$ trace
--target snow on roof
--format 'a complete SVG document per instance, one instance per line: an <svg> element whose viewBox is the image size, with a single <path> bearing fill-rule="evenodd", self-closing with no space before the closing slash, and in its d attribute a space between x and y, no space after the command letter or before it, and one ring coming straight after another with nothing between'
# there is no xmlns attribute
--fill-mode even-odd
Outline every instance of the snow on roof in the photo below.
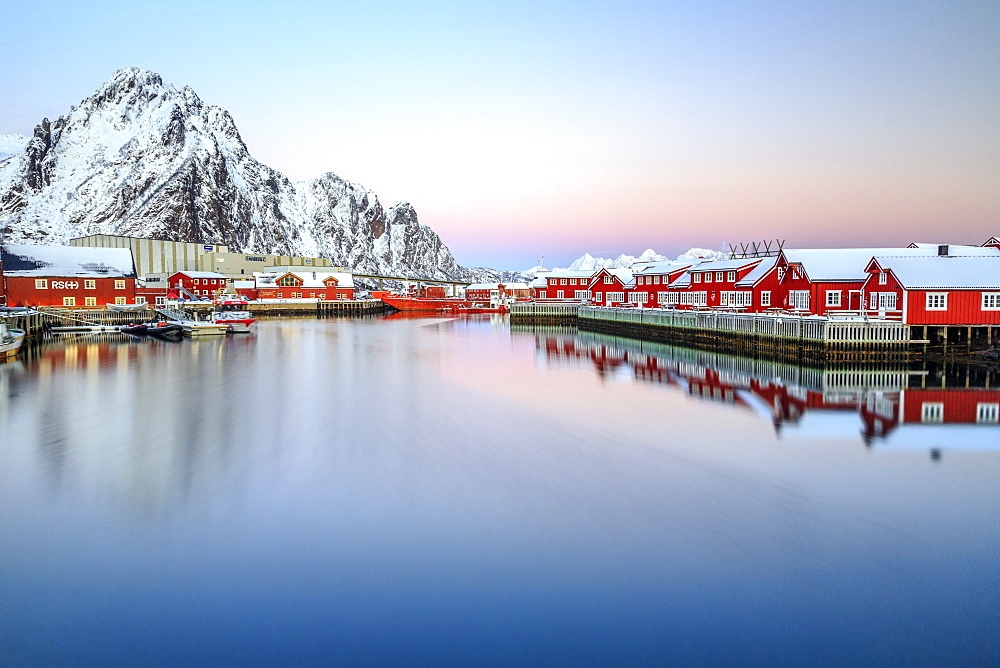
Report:
<svg viewBox="0 0 1000 668"><path fill-rule="evenodd" d="M787 262L801 264L811 281L862 281L867 278L865 268L872 257L880 255L889 256L937 256L939 244L913 243L909 248L857 248L835 249L786 249L782 251ZM975 246L949 245L949 251L952 255L1000 257L1000 250Z"/></svg>
<svg viewBox="0 0 1000 668"><path fill-rule="evenodd" d="M691 271L701 270L710 271L718 271L731 270L743 268L755 263L761 262L764 258L760 257L744 258L725 260L717 260L703 267L692 267Z"/></svg>
<svg viewBox="0 0 1000 668"><path fill-rule="evenodd" d="M136 278L136 273L131 249L126 248L97 248L87 247L4 244L0 250L0 263L6 276L65 277L115 277Z"/></svg>
<svg viewBox="0 0 1000 668"><path fill-rule="evenodd" d="M656 275L672 273L682 269L695 267L703 262L700 260L697 259L693 260L672 260L650 263L640 268L635 274L650 275Z"/></svg>
<svg viewBox="0 0 1000 668"><path fill-rule="evenodd" d="M752 269L749 273L736 283L736 287L751 287L761 279L773 268L777 261L777 257L772 256L763 258L760 263Z"/></svg>
<svg viewBox="0 0 1000 668"><path fill-rule="evenodd" d="M594 271L587 270L556 269L540 277L545 279L554 278L588 278L593 275Z"/></svg>
<svg viewBox="0 0 1000 668"><path fill-rule="evenodd" d="M183 271L178 271L173 275L181 274L190 278L205 279L224 279L227 277L221 273L202 271L191 271L181 270Z"/></svg>
<svg viewBox="0 0 1000 668"><path fill-rule="evenodd" d="M611 269L603 269L596 273L606 272L619 280L622 284L626 285L630 283L630 282L634 284L633 271L629 268L615 268Z"/></svg>
<svg viewBox="0 0 1000 668"><path fill-rule="evenodd" d="M301 288L314 288L321 289L326 288L325 281L331 277L337 279L337 288L355 288L353 274L344 272L314 271L268 271L264 272L253 272L257 288L278 288L277 280L288 274L292 274L302 280Z"/></svg>
<svg viewBox="0 0 1000 668"><path fill-rule="evenodd" d="M991 257L949 256L896 256L876 255L875 259L882 270L891 270L901 284L907 289L934 289L938 288L1000 290L1000 254Z"/></svg>
<svg viewBox="0 0 1000 668"><path fill-rule="evenodd" d="M934 255L938 255L938 249L943 246L948 247L948 255L969 256L993 256L1000 255L1000 250L993 247L948 244L946 243L930 243L916 242L911 244L909 248L922 250Z"/></svg>

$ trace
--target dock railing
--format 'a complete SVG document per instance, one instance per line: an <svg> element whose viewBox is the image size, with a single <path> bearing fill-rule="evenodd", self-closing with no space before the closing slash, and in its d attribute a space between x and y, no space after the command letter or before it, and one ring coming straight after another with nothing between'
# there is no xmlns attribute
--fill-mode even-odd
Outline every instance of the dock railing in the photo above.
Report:
<svg viewBox="0 0 1000 668"><path fill-rule="evenodd" d="M720 311L700 311L669 309L648 309L581 306L577 316L583 320L605 321L709 332L719 332L841 345L896 344L904 345L910 342L910 329L906 324L896 321L873 320L868 318L848 319L831 319L820 316L785 314L750 314Z"/></svg>

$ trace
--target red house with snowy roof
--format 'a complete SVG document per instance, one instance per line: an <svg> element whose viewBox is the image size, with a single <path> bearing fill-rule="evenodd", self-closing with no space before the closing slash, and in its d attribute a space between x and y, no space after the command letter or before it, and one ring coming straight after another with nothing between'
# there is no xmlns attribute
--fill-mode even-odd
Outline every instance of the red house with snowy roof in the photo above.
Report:
<svg viewBox="0 0 1000 668"><path fill-rule="evenodd" d="M954 255L910 256L878 255L872 258L866 267L868 277L862 288L866 312L871 316L895 318L912 325L979 326L995 327L1000 324L1000 254L993 256L958 256Z"/></svg>
<svg viewBox="0 0 1000 668"><path fill-rule="evenodd" d="M635 285L631 269L623 268L609 269L605 268L599 270L590 277L587 287L592 302L598 306L618 306L630 304L629 297Z"/></svg>
<svg viewBox="0 0 1000 668"><path fill-rule="evenodd" d="M127 248L94 248L86 247L6 244L0 247L0 274L6 305L15 306L34 305L38 306L103 307L108 304L123 305L136 303L136 274L131 250Z"/></svg>
<svg viewBox="0 0 1000 668"><path fill-rule="evenodd" d="M531 285L535 298L542 299L586 301L591 299L588 286L593 272L589 271L568 270L555 270L538 277ZM544 286L538 285L544 279Z"/></svg>
<svg viewBox="0 0 1000 668"><path fill-rule="evenodd" d="M192 295L198 299L211 299L222 289L226 286L227 278L222 274L214 272L196 271L182 271L172 274L169 278L169 286L170 290L182 297L188 297Z"/></svg>

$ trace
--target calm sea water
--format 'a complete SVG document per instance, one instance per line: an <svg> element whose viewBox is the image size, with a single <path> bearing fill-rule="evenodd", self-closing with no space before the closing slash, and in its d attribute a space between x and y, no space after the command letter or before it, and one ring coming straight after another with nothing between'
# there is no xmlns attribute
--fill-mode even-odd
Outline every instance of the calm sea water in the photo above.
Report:
<svg viewBox="0 0 1000 668"><path fill-rule="evenodd" d="M55 341L15 363L0 366L0 664L441 663L649 664L732 663L996 663L1000 657L1000 427L947 421L961 403L989 421L997 376L937 369L848 374L750 362L558 329L519 329L488 315L479 319L272 320L258 323L255 335L175 343L90 337ZM933 405L911 418L914 402L943 405L943 425Z"/></svg>

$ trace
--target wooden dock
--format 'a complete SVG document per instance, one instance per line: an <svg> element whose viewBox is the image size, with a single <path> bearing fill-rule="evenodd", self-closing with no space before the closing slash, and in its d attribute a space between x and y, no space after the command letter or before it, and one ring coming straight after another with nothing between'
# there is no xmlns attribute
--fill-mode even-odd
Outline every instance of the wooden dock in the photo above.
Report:
<svg viewBox="0 0 1000 668"><path fill-rule="evenodd" d="M579 309L583 306L579 303L571 303L517 302L510 305L509 310L511 323L539 323L552 324L577 322Z"/></svg>
<svg viewBox="0 0 1000 668"><path fill-rule="evenodd" d="M616 308L586 306L579 308L578 323L580 329L629 336L656 341L665 341L703 349L759 352L778 358L793 360L809 359L826 360L908 360L917 353L914 344L910 337L910 327L900 322L858 319L836 320L818 316L803 316L787 314L750 314L662 309Z"/></svg>

